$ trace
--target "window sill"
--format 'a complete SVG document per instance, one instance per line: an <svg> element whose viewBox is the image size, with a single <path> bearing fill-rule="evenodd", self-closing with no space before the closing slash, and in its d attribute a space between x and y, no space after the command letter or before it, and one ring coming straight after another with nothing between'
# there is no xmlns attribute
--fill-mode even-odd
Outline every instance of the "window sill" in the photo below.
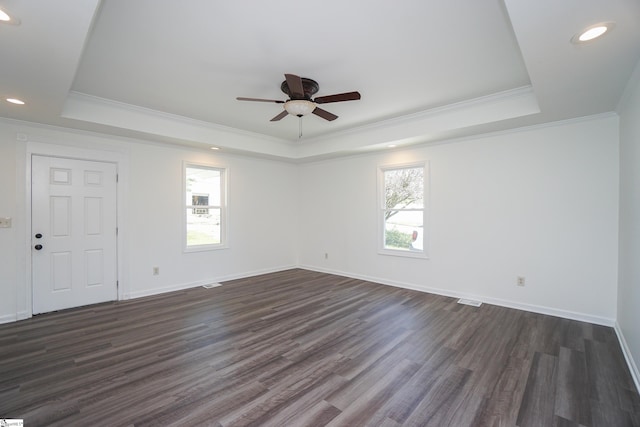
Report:
<svg viewBox="0 0 640 427"><path fill-rule="evenodd" d="M213 251L227 249L230 247L227 245L222 244L218 244L216 245L201 245L197 246L187 247L183 249L183 253L191 253L198 252Z"/></svg>
<svg viewBox="0 0 640 427"><path fill-rule="evenodd" d="M428 255L423 251L407 251L401 250L383 249L379 249L378 252L379 255L393 256L409 258L424 259L429 259Z"/></svg>

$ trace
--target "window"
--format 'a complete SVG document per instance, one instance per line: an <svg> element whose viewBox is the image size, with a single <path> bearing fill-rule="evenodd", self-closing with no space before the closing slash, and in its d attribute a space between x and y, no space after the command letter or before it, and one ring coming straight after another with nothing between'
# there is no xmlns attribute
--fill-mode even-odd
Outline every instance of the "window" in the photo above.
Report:
<svg viewBox="0 0 640 427"><path fill-rule="evenodd" d="M191 251L206 250L226 247L226 170L222 168L190 164L185 164L184 168L186 209L185 210L185 251Z"/></svg>
<svg viewBox="0 0 640 427"><path fill-rule="evenodd" d="M380 253L384 254L426 258L425 244L426 202L426 165L423 163L399 166L381 167L379 171L379 211L381 236L380 237Z"/></svg>

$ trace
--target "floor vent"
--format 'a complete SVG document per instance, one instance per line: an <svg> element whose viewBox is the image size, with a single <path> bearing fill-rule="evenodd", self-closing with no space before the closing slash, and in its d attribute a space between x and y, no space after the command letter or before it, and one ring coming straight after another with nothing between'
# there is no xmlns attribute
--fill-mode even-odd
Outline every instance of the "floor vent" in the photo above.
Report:
<svg viewBox="0 0 640 427"><path fill-rule="evenodd" d="M212 283L210 284L206 284L202 286L202 287L206 289L210 289L221 286L223 285L219 283Z"/></svg>
<svg viewBox="0 0 640 427"><path fill-rule="evenodd" d="M470 306L479 307L481 306L482 302L474 300L464 299L460 298L458 301L459 304L470 305Z"/></svg>

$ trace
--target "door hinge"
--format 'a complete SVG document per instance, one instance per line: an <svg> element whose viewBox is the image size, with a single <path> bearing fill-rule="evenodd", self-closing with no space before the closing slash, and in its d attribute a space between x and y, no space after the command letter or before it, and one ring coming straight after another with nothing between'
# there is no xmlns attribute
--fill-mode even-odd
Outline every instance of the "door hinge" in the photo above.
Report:
<svg viewBox="0 0 640 427"><path fill-rule="evenodd" d="M119 181L119 174L116 174L116 183L120 182Z"/></svg>
<svg viewBox="0 0 640 427"><path fill-rule="evenodd" d="M119 229L117 226L115 232L116 236L118 236Z"/></svg>

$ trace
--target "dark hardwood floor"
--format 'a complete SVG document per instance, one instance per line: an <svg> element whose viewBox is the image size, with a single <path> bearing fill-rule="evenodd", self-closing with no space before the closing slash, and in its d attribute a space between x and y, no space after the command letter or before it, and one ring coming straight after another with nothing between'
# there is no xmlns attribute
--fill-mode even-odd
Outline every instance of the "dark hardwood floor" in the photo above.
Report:
<svg viewBox="0 0 640 427"><path fill-rule="evenodd" d="M199 288L135 300L78 308L0 326L0 418L24 418L24 426L165 426L169 425L352 426L640 426L640 401L612 328L488 305L477 308L457 304L455 299L303 270L293 270L233 281L211 290Z"/></svg>

